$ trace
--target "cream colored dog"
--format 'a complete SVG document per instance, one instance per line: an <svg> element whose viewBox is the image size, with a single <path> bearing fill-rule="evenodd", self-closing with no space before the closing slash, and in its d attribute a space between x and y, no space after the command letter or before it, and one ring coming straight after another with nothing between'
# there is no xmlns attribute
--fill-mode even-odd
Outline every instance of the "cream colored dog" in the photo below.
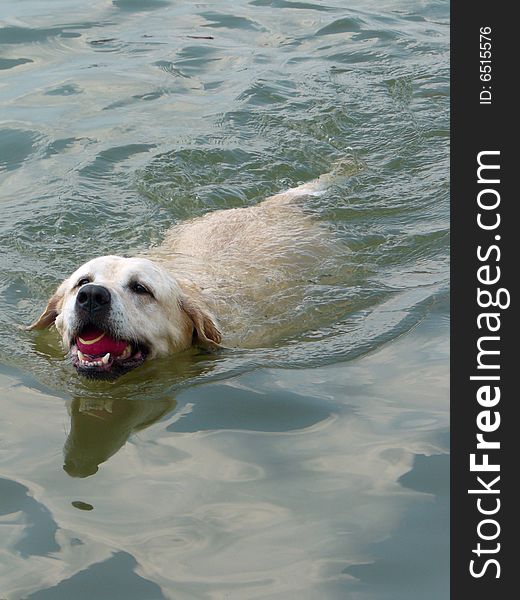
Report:
<svg viewBox="0 0 520 600"><path fill-rule="evenodd" d="M297 204L301 196L322 194L329 176L323 176L316 180L272 197L253 207L215 211L171 228L160 246L139 257L101 256L84 264L62 283L50 299L43 313L28 329L39 329L55 325L77 371L89 377L104 379L116 377L140 365L146 360L177 353L194 345L210 350L219 349L223 338L226 345L257 346L265 343L265 331L269 321L273 319L281 302L291 298L298 302L298 290L306 271L326 256L330 249L325 228L313 221Z"/></svg>

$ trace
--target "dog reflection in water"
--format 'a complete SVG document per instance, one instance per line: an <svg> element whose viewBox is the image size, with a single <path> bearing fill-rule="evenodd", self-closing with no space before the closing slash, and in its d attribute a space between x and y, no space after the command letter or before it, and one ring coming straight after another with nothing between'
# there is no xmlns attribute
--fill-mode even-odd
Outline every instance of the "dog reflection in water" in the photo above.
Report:
<svg viewBox="0 0 520 600"><path fill-rule="evenodd" d="M176 403L175 399L147 400L129 400L125 398L101 399L76 398L68 405L71 419L71 428L64 447L64 469L70 476L84 478L96 473L100 465L116 453L127 441L130 435L151 425L168 413L174 410Z"/></svg>

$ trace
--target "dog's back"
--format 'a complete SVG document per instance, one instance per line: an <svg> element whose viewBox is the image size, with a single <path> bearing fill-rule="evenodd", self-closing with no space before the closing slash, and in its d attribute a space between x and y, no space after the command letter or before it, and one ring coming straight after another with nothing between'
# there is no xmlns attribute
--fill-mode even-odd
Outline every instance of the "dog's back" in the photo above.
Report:
<svg viewBox="0 0 520 600"><path fill-rule="evenodd" d="M199 293L218 315L230 345L255 346L271 343L272 339L290 334L291 330L302 326L293 317L304 299L309 283L313 281L331 254L338 251L338 241L329 230L304 211L304 198L325 193L330 177L326 175L310 182L268 198L256 206L216 211L172 227L167 233L164 242L146 255L160 262L192 293Z"/></svg>

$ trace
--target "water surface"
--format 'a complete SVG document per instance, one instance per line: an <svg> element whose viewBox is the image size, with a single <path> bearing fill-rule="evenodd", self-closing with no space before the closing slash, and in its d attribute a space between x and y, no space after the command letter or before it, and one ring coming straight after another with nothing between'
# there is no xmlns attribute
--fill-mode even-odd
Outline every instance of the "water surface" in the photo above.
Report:
<svg viewBox="0 0 520 600"><path fill-rule="evenodd" d="M166 0L4 1L0 9L0 340L0 597L11 599L285 598L383 600L447 597L448 517L447 497L448 133L449 120L448 3L436 1L300 2L289 0L181 3ZM344 171L325 195L311 199L305 208L338 239L338 251L319 264L291 321L296 324L271 345L225 352L216 357L196 353L150 365L113 384L80 382L63 356L55 332L26 333L16 325L31 322L61 279L94 254L130 255L160 243L169 226L211 210L254 205L264 197L326 173L340 160Z"/></svg>

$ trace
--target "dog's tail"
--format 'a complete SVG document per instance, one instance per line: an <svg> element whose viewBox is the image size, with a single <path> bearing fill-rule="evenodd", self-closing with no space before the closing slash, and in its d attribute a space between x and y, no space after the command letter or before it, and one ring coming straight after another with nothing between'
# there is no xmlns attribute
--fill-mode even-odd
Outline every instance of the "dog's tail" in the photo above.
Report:
<svg viewBox="0 0 520 600"><path fill-rule="evenodd" d="M310 196L320 196L326 193L329 188L336 184L340 184L342 180L352 176L362 170L364 164L352 157L348 157L335 162L332 169L327 173L323 174L317 178L306 183L279 193L269 198L267 202L290 202L301 197Z"/></svg>

